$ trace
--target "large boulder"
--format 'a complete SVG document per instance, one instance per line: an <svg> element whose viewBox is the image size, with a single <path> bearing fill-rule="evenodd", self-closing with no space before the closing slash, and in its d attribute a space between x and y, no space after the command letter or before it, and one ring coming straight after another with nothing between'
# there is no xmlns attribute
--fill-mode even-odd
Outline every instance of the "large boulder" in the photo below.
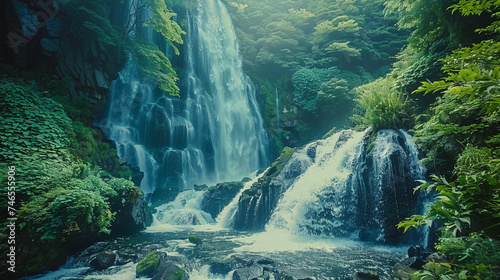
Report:
<svg viewBox="0 0 500 280"><path fill-rule="evenodd" d="M190 235L189 235L188 239L190 243L197 245L201 245L202 243L202 241L200 237L199 238L196 234L192 234Z"/></svg>
<svg viewBox="0 0 500 280"><path fill-rule="evenodd" d="M112 205L112 209L116 212L115 221L112 226L111 231L114 236L130 234L143 230L152 223L152 215L149 207L142 194L137 193L131 194L132 190L123 190L119 195L117 200Z"/></svg>

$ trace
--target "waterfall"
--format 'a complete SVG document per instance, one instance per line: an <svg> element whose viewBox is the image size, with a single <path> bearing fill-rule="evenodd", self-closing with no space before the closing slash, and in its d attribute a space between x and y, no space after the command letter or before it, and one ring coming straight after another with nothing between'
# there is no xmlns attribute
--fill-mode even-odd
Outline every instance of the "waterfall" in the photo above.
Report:
<svg viewBox="0 0 500 280"><path fill-rule="evenodd" d="M236 34L229 15L224 5L218 0L199 0L196 11L188 17L189 23L189 33L186 44L187 50L187 89L189 97L186 103L191 116L190 120L195 124L195 134L199 142L194 145L211 147L204 154L210 154L214 160L212 168L215 181L223 181L238 180L255 170L267 166L267 136L255 95L256 90L250 78L243 73L241 59Z"/></svg>
<svg viewBox="0 0 500 280"><path fill-rule="evenodd" d="M255 95L255 88L252 82L243 72L235 32L227 11L219 0L203 1L199 0L196 9L187 15L188 27L183 54L186 60L184 82L180 84L181 98L170 97L142 80L137 66L130 60L113 83L109 94L108 113L100 125L107 137L115 142L119 157L132 166L139 168L144 174L141 184L142 191L147 194L151 194L159 188L174 192L192 188L194 184L205 184L224 181L238 180L255 170L267 166L267 136ZM151 29L141 29L152 42L154 33Z"/></svg>
<svg viewBox="0 0 500 280"><path fill-rule="evenodd" d="M154 216L155 222L152 226L160 224L177 225L203 225L215 223L210 214L202 211L200 205L206 192L202 191L186 190L178 194L174 201L165 204L156 208L157 213Z"/></svg>
<svg viewBox="0 0 500 280"><path fill-rule="evenodd" d="M245 183L244 186L233 199L229 204L225 206L219 214L216 219L217 224L222 228L231 228L234 222L237 210L239 200L242 194L247 190L251 188L253 184L254 184L265 174L267 170L252 179L252 180Z"/></svg>
<svg viewBox="0 0 500 280"><path fill-rule="evenodd" d="M284 194L266 226L266 231L286 229L294 234L324 233L328 229L330 233L334 228L345 229L347 220L343 212L352 205L355 205L355 201L341 199L350 195L349 183L358 167L358 160L362 151L365 132L352 132L349 141L345 141L344 134L338 133L327 139L318 141L315 152L315 160ZM328 203L328 213L321 214ZM331 198L328 202L324 200L327 196Z"/></svg>
<svg viewBox="0 0 500 280"><path fill-rule="evenodd" d="M272 236L330 236L393 244L416 241L416 234L406 239L395 225L412 214L423 212L423 199L413 192L417 181L425 178L426 170L419 165L418 150L410 136L402 130L387 130L379 130L375 138L368 143L370 131L360 132L349 130L340 131L327 138L313 142L296 149L279 174L273 175L273 179L255 185L255 190L239 203L237 219L234 224L236 229L257 231L264 230Z"/></svg>
<svg viewBox="0 0 500 280"><path fill-rule="evenodd" d="M275 88L275 107L277 122L277 128L278 132L280 128L280 118L279 101L278 90L279 89Z"/></svg>

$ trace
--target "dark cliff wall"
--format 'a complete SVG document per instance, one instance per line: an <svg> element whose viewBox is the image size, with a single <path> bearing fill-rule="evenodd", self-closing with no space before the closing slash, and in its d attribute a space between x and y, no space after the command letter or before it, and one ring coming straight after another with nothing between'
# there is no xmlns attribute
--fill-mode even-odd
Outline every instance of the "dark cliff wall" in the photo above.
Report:
<svg viewBox="0 0 500 280"><path fill-rule="evenodd" d="M93 105L104 102L112 80L116 79L120 70L124 66L125 57L121 47L116 45L105 43L97 36L90 31L84 33L81 25L76 28L78 23L85 24L81 10L75 3L70 3L66 0L52 0L26 1L8 0L2 2L2 19L0 23L1 42L0 55L0 62L12 66L21 71L37 73L66 84L72 97L86 96ZM109 8L109 2L104 2L103 7Z"/></svg>

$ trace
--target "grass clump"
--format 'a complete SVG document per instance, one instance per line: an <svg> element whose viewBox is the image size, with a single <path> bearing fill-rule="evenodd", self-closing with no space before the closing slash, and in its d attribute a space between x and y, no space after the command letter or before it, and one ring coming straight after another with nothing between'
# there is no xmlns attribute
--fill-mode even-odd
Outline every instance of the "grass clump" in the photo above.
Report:
<svg viewBox="0 0 500 280"><path fill-rule="evenodd" d="M409 112L410 107L408 100L401 91L396 88L396 80L388 76L388 77L378 79L371 83L356 88L357 96L356 100L358 113L353 116L353 121L360 126L364 128L372 126L376 130L387 128L405 128L409 126L412 118Z"/></svg>

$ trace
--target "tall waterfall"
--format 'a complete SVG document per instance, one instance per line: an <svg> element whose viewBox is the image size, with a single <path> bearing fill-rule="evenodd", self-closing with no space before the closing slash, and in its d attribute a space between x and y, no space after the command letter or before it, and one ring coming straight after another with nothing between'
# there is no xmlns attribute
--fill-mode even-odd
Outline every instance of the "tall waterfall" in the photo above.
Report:
<svg viewBox="0 0 500 280"><path fill-rule="evenodd" d="M191 189L194 184L202 184L223 181L238 180L255 170L267 166L267 136L255 96L255 88L250 79L243 73L236 35L226 8L219 0L199 0L196 9L188 14L188 29L183 53L186 61L184 82L181 82L181 98L170 97L142 81L137 67L130 61L120 73L118 79L113 82L110 94L108 115L102 126L107 136L116 143L119 156L133 166L139 167L144 174L140 189L147 194L151 194L157 189L171 189L176 190ZM152 40L153 32L147 30L148 37Z"/></svg>

